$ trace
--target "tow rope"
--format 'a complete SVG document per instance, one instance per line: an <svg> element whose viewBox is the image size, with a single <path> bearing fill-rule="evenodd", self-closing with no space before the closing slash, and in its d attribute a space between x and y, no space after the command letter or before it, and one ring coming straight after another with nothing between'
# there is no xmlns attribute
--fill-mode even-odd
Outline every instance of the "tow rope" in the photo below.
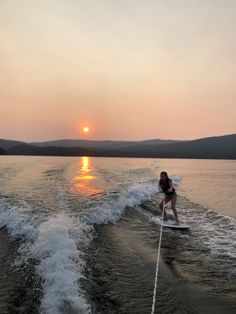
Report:
<svg viewBox="0 0 236 314"><path fill-rule="evenodd" d="M158 276L159 272L160 254L162 238L163 228L163 224L161 223L159 239L159 242L157 256L156 268L155 279L153 295L153 299L152 306L151 314L154 314L155 310L156 296L157 288ZM162 218L162 223L163 221L165 206L165 200L163 201Z"/></svg>

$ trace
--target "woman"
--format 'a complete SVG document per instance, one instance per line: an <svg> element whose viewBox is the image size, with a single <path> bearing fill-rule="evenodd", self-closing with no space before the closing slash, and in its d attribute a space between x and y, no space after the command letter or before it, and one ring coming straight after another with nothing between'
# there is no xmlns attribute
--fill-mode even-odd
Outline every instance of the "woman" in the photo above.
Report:
<svg viewBox="0 0 236 314"><path fill-rule="evenodd" d="M163 212L163 204L165 201L165 204L171 201L171 207L174 214L175 220L175 224L179 225L179 221L178 214L176 208L177 195L172 181L168 176L167 172L163 171L160 174L160 178L158 184L159 192L163 192L165 194L165 198L163 199L159 205L159 206ZM167 214L164 208L163 219L163 221L165 222L169 221L168 220Z"/></svg>

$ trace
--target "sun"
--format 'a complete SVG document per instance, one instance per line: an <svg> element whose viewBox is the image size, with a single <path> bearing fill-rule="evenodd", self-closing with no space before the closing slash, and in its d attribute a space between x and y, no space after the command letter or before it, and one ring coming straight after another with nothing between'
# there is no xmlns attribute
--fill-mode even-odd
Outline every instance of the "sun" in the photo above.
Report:
<svg viewBox="0 0 236 314"><path fill-rule="evenodd" d="M79 124L77 127L77 133L78 131L80 135L86 138L89 137L91 137L89 136L93 133L93 129L94 130L92 125L89 123L82 123L84 124Z"/></svg>
<svg viewBox="0 0 236 314"><path fill-rule="evenodd" d="M85 126L86 127L82 127L84 128L82 129L84 133L89 133L90 129L89 127Z"/></svg>

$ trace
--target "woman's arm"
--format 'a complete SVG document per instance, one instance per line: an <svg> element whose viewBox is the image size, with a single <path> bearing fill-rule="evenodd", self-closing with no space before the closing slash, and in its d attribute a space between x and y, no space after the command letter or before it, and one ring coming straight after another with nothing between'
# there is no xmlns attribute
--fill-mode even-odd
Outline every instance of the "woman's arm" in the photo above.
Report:
<svg viewBox="0 0 236 314"><path fill-rule="evenodd" d="M163 191L160 184L160 181L158 181L158 192L163 193Z"/></svg>
<svg viewBox="0 0 236 314"><path fill-rule="evenodd" d="M174 189L174 185L171 179L169 179L169 183L170 187L167 192L173 192Z"/></svg>

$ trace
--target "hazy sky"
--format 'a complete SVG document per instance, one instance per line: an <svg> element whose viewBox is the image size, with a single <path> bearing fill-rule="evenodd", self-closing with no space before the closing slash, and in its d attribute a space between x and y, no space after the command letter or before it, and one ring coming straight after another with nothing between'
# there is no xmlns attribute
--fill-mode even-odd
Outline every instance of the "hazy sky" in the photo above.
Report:
<svg viewBox="0 0 236 314"><path fill-rule="evenodd" d="M138 139L157 138L188 139L236 132L236 0L79 0L0 0L0 138L17 139L30 141L63 138L81 138L80 129L81 125L89 125L92 129L89 139Z"/></svg>

